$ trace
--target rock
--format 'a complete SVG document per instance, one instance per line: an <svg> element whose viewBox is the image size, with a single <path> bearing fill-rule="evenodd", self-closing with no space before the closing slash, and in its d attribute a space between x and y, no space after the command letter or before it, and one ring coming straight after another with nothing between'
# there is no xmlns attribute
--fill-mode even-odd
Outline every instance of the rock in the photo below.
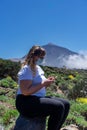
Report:
<svg viewBox="0 0 87 130"><path fill-rule="evenodd" d="M68 126L66 126L60 130L79 130L78 126L72 124Z"/></svg>
<svg viewBox="0 0 87 130"><path fill-rule="evenodd" d="M0 130L4 130L4 128L0 123Z"/></svg>
<svg viewBox="0 0 87 130"><path fill-rule="evenodd" d="M31 118L27 119L22 116L19 116L16 121L15 125L14 130L45 130L46 122L46 118L44 117L39 117Z"/></svg>

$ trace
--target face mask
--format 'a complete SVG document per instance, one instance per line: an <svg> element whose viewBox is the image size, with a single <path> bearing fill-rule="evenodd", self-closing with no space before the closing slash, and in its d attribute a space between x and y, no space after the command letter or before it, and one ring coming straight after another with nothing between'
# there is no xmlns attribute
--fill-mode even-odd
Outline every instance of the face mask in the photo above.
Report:
<svg viewBox="0 0 87 130"><path fill-rule="evenodd" d="M41 64L43 61L42 57L41 59L40 57L36 63L39 64Z"/></svg>

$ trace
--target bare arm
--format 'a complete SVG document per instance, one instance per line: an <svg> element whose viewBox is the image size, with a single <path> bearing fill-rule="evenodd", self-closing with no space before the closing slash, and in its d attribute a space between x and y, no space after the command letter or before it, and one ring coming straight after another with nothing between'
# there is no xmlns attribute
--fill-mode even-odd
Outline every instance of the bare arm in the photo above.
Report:
<svg viewBox="0 0 87 130"><path fill-rule="evenodd" d="M20 88L23 95L30 95L36 92L45 86L46 87L50 85L53 81L54 80L51 80L47 79L47 80L43 82L38 84L39 85L32 86L32 80L21 80L20 83Z"/></svg>

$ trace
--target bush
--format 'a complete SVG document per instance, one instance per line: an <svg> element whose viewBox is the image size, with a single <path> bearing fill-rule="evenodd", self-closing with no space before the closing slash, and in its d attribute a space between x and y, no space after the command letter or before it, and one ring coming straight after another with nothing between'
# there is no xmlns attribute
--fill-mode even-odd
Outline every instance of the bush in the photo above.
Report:
<svg viewBox="0 0 87 130"><path fill-rule="evenodd" d="M87 98L77 98L76 100L77 102L86 103L87 105Z"/></svg>
<svg viewBox="0 0 87 130"><path fill-rule="evenodd" d="M77 124L81 130L86 130L87 126L87 113L86 115L87 111L87 104L80 103L73 101L71 101L71 108L69 114L65 123L65 125L68 124L73 124L71 123L76 124Z"/></svg>
<svg viewBox="0 0 87 130"><path fill-rule="evenodd" d="M84 97L82 96L86 97L86 94L84 89L85 87L85 83L83 79L80 79L79 81L75 83L73 87L69 92L68 97L72 99L75 99L79 97Z"/></svg>
<svg viewBox="0 0 87 130"><path fill-rule="evenodd" d="M0 81L0 85L3 87L9 88L7 87L13 88L17 88L18 86L18 84L9 76L5 78Z"/></svg>
<svg viewBox="0 0 87 130"><path fill-rule="evenodd" d="M7 77L8 75L12 77L12 80L13 78L16 82L17 80L17 74L19 70L21 67L21 63L19 62L13 62L10 60L6 60L0 59L0 78L2 79Z"/></svg>
<svg viewBox="0 0 87 130"><path fill-rule="evenodd" d="M18 112L15 110L8 110L4 113L3 118L3 124L7 125L8 124L12 122L12 118L15 117L19 116L18 115Z"/></svg>

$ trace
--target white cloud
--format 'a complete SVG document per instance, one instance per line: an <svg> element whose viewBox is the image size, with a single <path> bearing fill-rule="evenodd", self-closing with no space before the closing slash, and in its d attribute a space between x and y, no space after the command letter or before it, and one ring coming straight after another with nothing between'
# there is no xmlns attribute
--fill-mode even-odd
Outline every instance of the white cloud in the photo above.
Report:
<svg viewBox="0 0 87 130"><path fill-rule="evenodd" d="M87 57L87 50L82 50L78 52L80 53L78 54L85 55L83 56Z"/></svg>
<svg viewBox="0 0 87 130"><path fill-rule="evenodd" d="M87 69L87 51L81 51L80 50L79 55L70 55L68 58L68 60L64 59L63 60L65 64L66 67L70 68L83 69Z"/></svg>

